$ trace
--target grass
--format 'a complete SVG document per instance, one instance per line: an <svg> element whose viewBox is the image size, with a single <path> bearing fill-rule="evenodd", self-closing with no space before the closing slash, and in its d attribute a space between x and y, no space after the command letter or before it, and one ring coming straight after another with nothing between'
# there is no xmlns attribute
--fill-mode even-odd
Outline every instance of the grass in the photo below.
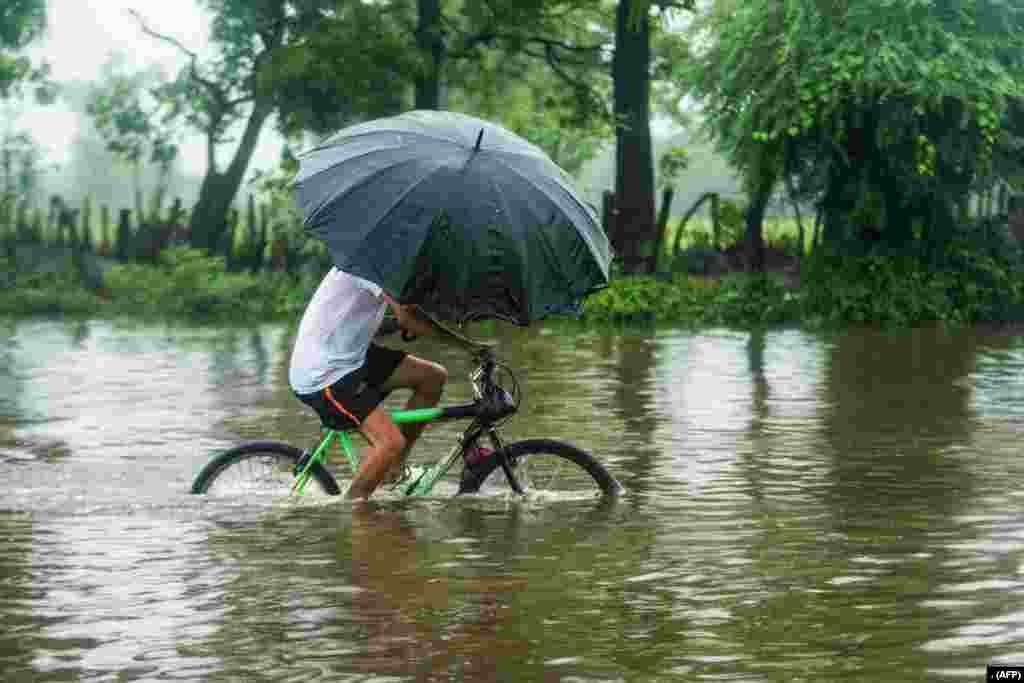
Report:
<svg viewBox="0 0 1024 683"><path fill-rule="evenodd" d="M799 230L795 218L783 218L767 218L764 223L764 237L767 244L795 244L798 238ZM711 244L713 236L712 222L706 217L694 217L689 220L680 245L681 249ZM663 248L664 254L670 256L680 225L680 220L667 224ZM804 253L809 253L813 234L813 217L803 217L805 233L804 240ZM727 246L737 241L743 235L725 234L723 240ZM728 233L728 229L722 231Z"/></svg>

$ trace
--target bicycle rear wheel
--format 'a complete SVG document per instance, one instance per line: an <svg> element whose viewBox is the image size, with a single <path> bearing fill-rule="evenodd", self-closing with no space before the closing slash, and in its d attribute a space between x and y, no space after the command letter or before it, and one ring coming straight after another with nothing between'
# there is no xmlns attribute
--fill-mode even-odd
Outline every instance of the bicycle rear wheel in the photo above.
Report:
<svg viewBox="0 0 1024 683"><path fill-rule="evenodd" d="M550 494L554 497L562 496L573 497L598 491L606 495L617 495L623 492L623 487L603 466L588 453L568 443L546 439L530 439L509 444L475 468L464 473L459 493L477 492L485 483L502 481L506 478L499 459L501 452L509 460L515 478L527 494Z"/></svg>
<svg viewBox="0 0 1024 683"><path fill-rule="evenodd" d="M279 496L291 495L295 480L295 468L303 452L287 444L276 442L254 442L241 445L220 453L201 470L194 481L191 491L196 494ZM304 495L336 495L340 493L339 487L334 477L321 464L314 464L311 470L311 475L305 487Z"/></svg>

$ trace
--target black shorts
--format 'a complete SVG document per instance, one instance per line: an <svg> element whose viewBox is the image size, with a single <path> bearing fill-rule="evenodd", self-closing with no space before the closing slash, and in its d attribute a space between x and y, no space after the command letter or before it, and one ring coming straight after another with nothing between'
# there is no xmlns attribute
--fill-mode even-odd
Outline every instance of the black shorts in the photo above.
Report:
<svg viewBox="0 0 1024 683"><path fill-rule="evenodd" d="M308 394L295 394L300 400L313 408L320 417L324 426L337 430L347 430L358 429L366 418L389 394L381 388L408 354L404 351L391 349L371 343L363 365L322 390Z"/></svg>

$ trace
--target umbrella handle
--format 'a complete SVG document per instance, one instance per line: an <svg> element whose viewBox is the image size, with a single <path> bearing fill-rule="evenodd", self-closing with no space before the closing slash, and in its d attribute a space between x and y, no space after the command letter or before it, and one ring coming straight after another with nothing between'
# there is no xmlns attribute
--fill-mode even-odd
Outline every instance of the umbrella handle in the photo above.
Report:
<svg viewBox="0 0 1024 683"><path fill-rule="evenodd" d="M416 306L417 314L422 316L427 320L441 333L441 337L463 348L475 356L481 352L489 349L496 344L474 340L449 327L419 306Z"/></svg>

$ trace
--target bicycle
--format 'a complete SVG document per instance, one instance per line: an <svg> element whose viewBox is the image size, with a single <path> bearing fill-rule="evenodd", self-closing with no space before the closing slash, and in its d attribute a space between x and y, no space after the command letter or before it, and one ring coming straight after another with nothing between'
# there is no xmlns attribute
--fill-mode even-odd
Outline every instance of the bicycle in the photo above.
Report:
<svg viewBox="0 0 1024 683"><path fill-rule="evenodd" d="M551 492L556 485L564 485L573 492L595 488L605 495L614 496L623 492L622 486L593 456L571 444L551 439L531 439L505 444L496 428L519 410L521 397L518 384L510 369L497 362L490 349L474 346L478 366L470 376L475 400L468 404L422 409L392 411L392 419L399 424L470 419L470 423L447 456L430 465L404 468L404 476L392 487L407 496L429 495L435 484L479 445L481 438L486 434L494 451L477 466L464 468L457 495L477 492L497 470L501 470L512 490L521 495L535 491ZM316 447L304 451L285 443L269 441L246 443L222 452L206 464L193 482L192 493L201 494L229 490L246 475L253 475L260 491L268 487L301 497L312 482L320 493L334 496L342 492L336 476L328 470L328 452L333 443L340 444L349 476L358 471L361 461L348 432L322 427L323 435ZM505 386L495 375L500 372L507 374L508 380Z"/></svg>

